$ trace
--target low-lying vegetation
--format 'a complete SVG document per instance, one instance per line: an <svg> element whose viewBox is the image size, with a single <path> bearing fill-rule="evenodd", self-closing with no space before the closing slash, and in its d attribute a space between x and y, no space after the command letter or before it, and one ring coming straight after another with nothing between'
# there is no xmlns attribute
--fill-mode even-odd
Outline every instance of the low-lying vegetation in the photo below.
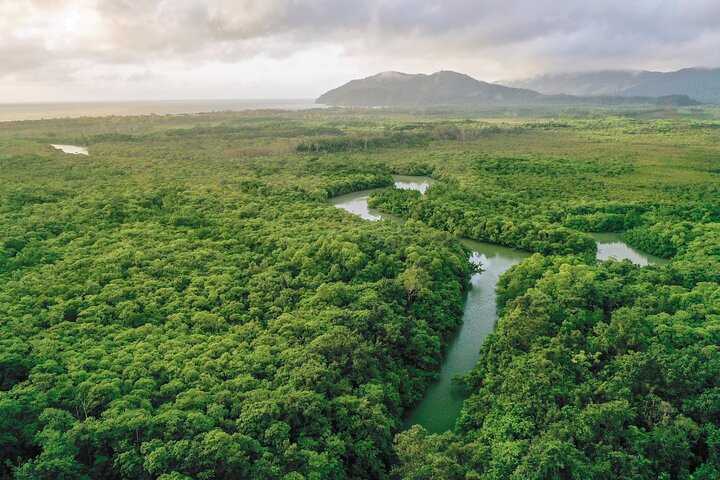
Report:
<svg viewBox="0 0 720 480"><path fill-rule="evenodd" d="M720 475L720 326L720 178L714 173L720 148L714 110L635 111L597 110L542 113L330 109L304 112L255 112L0 123L0 478L214 479L471 478L713 479ZM419 399L440 365L444 344L457 327L471 271L460 235L536 253L503 276L497 293L501 317L476 366L464 379L469 395L455 431L433 436L417 426L401 433L403 413ZM366 222L326 204L327 197L362 189L391 186L391 173L432 175L437 181L424 195L385 187L370 197L372 206L408 219L408 223ZM628 244L672 260L668 265L641 268L626 262L596 262L592 231L622 232ZM77 142L90 146L90 156L63 155L47 144Z"/></svg>

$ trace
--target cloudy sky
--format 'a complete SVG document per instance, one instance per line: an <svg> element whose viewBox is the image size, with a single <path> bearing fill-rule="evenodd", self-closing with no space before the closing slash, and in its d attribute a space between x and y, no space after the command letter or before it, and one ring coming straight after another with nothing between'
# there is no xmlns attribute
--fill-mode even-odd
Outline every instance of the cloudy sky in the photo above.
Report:
<svg viewBox="0 0 720 480"><path fill-rule="evenodd" d="M443 69L460 71L486 81L524 77L549 72L619 68L671 70L688 66L720 66L720 0L0 0L0 102L62 101L67 100L213 98L311 98L350 79L388 70L430 73Z"/></svg>

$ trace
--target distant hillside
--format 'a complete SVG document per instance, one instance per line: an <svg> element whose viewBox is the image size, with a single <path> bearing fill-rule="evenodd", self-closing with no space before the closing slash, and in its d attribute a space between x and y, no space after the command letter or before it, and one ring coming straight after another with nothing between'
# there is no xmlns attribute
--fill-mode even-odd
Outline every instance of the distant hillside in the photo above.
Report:
<svg viewBox="0 0 720 480"><path fill-rule="evenodd" d="M547 95L562 94L585 96L629 96L657 97L675 95L685 95L704 103L720 103L720 69L687 68L673 72L631 71L611 70L586 73L546 75L524 80L500 82L503 84L518 88L528 88Z"/></svg>
<svg viewBox="0 0 720 480"><path fill-rule="evenodd" d="M315 103L336 106L462 106L466 107L493 106L605 105L644 104L684 106L698 103L685 95L670 94L666 95L636 96L613 94L590 96L576 96L564 94L545 95L529 89L509 87L480 81L464 74L447 71L441 71L431 75L394 72L386 72L362 79L353 80L320 96Z"/></svg>
<svg viewBox="0 0 720 480"><path fill-rule="evenodd" d="M320 96L315 103L340 106L412 106L457 105L472 106L502 104L515 104L526 103L543 96L538 93L527 89L513 88L481 81L464 74L447 71L441 71L431 75L419 74L408 74L397 72L385 72L366 78L351 81Z"/></svg>

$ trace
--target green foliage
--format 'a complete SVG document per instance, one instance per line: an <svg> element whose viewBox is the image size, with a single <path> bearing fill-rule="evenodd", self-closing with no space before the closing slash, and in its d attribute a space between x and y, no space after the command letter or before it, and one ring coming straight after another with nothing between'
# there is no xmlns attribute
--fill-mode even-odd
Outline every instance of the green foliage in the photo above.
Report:
<svg viewBox="0 0 720 480"><path fill-rule="evenodd" d="M119 134L95 135L91 157L65 156L30 142L22 148L38 153L3 156L0 213L0 307L3 333L0 357L0 476L27 479L142 478L195 479L355 478L384 477L393 460L392 439L404 410L419 398L439 365L443 343L459 323L464 289L472 269L459 242L420 223L371 225L325 204L328 195L390 183L388 169L374 162L349 162L343 157L236 158L235 128L191 128L128 138Z"/></svg>
<svg viewBox="0 0 720 480"><path fill-rule="evenodd" d="M596 252L596 244L588 235L557 225L536 221L528 221L497 216L487 216L481 208L474 208L468 205L464 206L433 190L426 196L422 196L417 192L393 189L376 193L371 197L370 206L402 217L418 219L433 227L449 231L458 236L470 238L474 240L508 246L531 252L546 254L580 254L593 259Z"/></svg>
<svg viewBox="0 0 720 480"><path fill-rule="evenodd" d="M624 234L624 238L629 242L643 250L661 257L668 258L672 258L682 250L693 240L702 234L707 227L686 221L680 222L662 222L651 225L646 225L630 230Z"/></svg>
<svg viewBox="0 0 720 480"><path fill-rule="evenodd" d="M299 144L297 148L297 152L319 152L328 153L343 152L364 151L370 149L401 147L415 147L428 145L426 139L420 135L394 134L394 135L375 137L365 137L361 138L353 137L337 137L323 138Z"/></svg>
<svg viewBox="0 0 720 480"><path fill-rule="evenodd" d="M402 465L400 469L424 469L437 464L462 465L460 478L656 478L689 478L691 474L717 467L711 435L720 419L715 397L720 386L720 284L702 282L691 288L668 283L667 274L656 268L639 268L628 263L609 262L596 266L551 261L542 275L526 274L543 270L536 255L505 275L503 290L508 297L508 285L533 284L528 288L515 288L516 299L510 300L494 334L484 345L480 363L465 379L473 395L466 401L455 438L450 441L406 431L397 439L401 446L415 438L417 450L435 448L435 452L424 461L415 457L410 465Z"/></svg>
<svg viewBox="0 0 720 480"><path fill-rule="evenodd" d="M501 316L496 330L484 344L478 366L463 379L470 394L454 432L434 436L417 427L395 436L400 465L394 468L401 478L496 478L531 479L572 478L612 479L617 478L716 478L720 466L715 435L720 418L716 396L720 385L720 230L717 221L718 186L713 176L695 177L691 170L712 171L699 154L669 168L666 158L658 161L674 184L642 166L645 160L632 162L632 168L614 169L612 162L585 162L548 161L546 157L486 156L474 165L482 179L436 167L432 175L458 183L431 187L427 197L405 192L378 192L373 205L417 218L457 234L498 242L551 256L534 255L508 271L498 282L497 298ZM529 247L523 237L507 234L530 222L559 225L582 231L623 231L626 241L644 250L674 260L668 266L639 268L627 262L591 263L581 249L567 249L565 241L544 250ZM487 217L502 219L507 226L492 236L475 208ZM681 143L688 140L677 123L672 130ZM589 167L608 166L591 172L598 178L588 179ZM536 228L526 238L542 239ZM560 128L578 128L570 122ZM497 189L514 184L515 190ZM556 185L541 179L548 175ZM550 132L560 127L547 124Z"/></svg>
<svg viewBox="0 0 720 480"><path fill-rule="evenodd" d="M216 479L467 478L646 478L713 479L720 470L720 336L720 179L717 175L717 112L697 110L602 110L550 112L543 119L522 112L380 111L332 109L302 112L253 112L0 123L0 478ZM508 272L498 283L499 324L465 383L470 394L455 432L431 436L416 426L397 436L404 412L419 399L438 368L445 343L457 326L471 269L459 235L537 253ZM364 222L326 204L328 196L392 184L390 173L431 174L438 181L424 194L387 188L374 194L371 205L409 219L408 223ZM674 260L668 266L639 268L626 262L595 263L591 231L622 231L631 245ZM87 144L91 156L67 156L48 147L48 142Z"/></svg>

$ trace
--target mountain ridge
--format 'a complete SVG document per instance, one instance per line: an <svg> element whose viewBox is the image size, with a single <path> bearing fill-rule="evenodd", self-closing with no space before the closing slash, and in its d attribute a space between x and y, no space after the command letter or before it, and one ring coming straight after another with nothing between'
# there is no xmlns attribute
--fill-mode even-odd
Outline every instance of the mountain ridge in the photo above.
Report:
<svg viewBox="0 0 720 480"><path fill-rule="evenodd" d="M575 96L562 93L549 95L530 89L485 82L454 71L443 70L430 74L411 74L395 71L387 71L363 78L352 80L336 88L329 90L316 99L315 103L336 106L360 107L455 106L477 107L482 106L511 106L566 105L578 104L587 105L601 105L634 104L643 103L669 105L693 105L698 103L684 95L669 94L656 96L616 95Z"/></svg>
<svg viewBox="0 0 720 480"><path fill-rule="evenodd" d="M393 71L382 72L365 78L352 80L341 86L326 92L317 99L315 103L344 106L380 106L437 105L515 103L541 97L542 95L531 90L494 84L475 79L465 74L446 70L442 70L431 74L410 74Z"/></svg>
<svg viewBox="0 0 720 480"><path fill-rule="evenodd" d="M628 97L635 96L656 97L672 95L686 95L705 103L720 103L720 68L691 67L669 72L639 70L602 70L596 71L553 74L546 74L526 79L501 81L496 83L519 88L528 88L546 95L564 94L582 96L619 96Z"/></svg>

